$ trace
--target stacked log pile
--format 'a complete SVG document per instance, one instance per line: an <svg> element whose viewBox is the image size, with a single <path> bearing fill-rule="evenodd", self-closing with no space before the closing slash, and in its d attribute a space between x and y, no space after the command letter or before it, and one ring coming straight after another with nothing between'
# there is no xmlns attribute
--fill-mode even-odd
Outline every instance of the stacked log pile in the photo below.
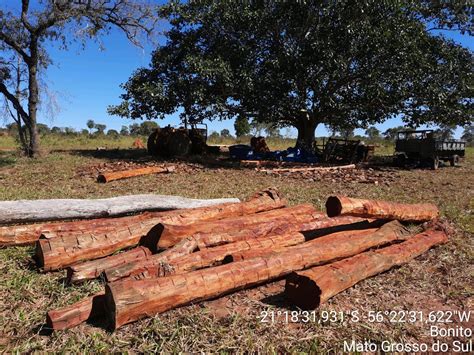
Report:
<svg viewBox="0 0 474 355"><path fill-rule="evenodd" d="M437 220L439 213L436 206L426 203L409 205L391 202L355 199L343 196L328 197L325 213L316 210L312 205L304 204L290 207L275 189L266 189L243 202L162 212L149 212L139 215L114 218L101 218L87 221L37 224L32 227L10 227L10 240L30 240L41 232L41 238L36 241L36 261L41 271L66 270L69 283L77 283L98 278L106 282L103 290L68 306L47 312L46 323L54 330L67 329L98 317L113 330L125 324L178 307L221 296L243 289L267 283L277 279L286 278L285 296L290 303L306 309L312 309L360 281L407 262L422 254L434 246L447 242L447 234L434 223L428 228L424 222ZM402 223L418 224L418 230L410 232Z"/></svg>

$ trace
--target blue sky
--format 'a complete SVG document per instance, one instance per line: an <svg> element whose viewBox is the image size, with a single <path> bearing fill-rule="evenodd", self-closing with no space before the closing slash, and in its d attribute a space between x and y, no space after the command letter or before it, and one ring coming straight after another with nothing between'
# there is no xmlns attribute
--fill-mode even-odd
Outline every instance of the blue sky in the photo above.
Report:
<svg viewBox="0 0 474 355"><path fill-rule="evenodd" d="M86 128L86 121L92 119L97 123L107 124L107 129L120 129L122 125L129 125L135 121L107 115L107 105L120 103L119 95L123 92L119 85L127 80L135 69L148 65L152 48L149 44L145 49L137 48L130 43L120 31L114 30L110 35L101 38L105 50L100 50L100 46L93 42L87 44L84 50L78 45L74 45L67 51L61 50L53 44L46 45L54 64L47 69L45 78L49 88L59 100L60 110L55 117L51 117L45 112L40 112L39 121L50 126L72 127L78 130ZM446 36L451 38L474 51L474 42L472 37L452 32L445 32ZM233 132L233 121L213 121L208 124L210 131L219 131L226 128ZM390 127L401 125L400 119L393 119L375 126L383 131ZM168 116L165 120L157 122L162 126L169 124L176 126L180 125L176 114ZM328 134L324 126L319 126L316 132L317 136L323 136ZM458 129L455 136L459 137L462 130ZM291 129L290 134L294 135L297 131ZM362 129L356 133L363 133ZM164 40L160 37L159 42Z"/></svg>

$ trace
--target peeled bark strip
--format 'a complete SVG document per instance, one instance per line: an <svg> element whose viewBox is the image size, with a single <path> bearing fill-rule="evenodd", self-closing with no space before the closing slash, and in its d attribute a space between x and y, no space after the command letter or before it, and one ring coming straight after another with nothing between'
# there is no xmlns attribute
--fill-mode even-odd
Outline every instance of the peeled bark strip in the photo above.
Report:
<svg viewBox="0 0 474 355"><path fill-rule="evenodd" d="M332 297L362 280L386 271L395 266L403 264L422 254L435 245L446 243L448 238L445 232L431 230L417 235L402 243L377 250L366 252L337 262L290 274L287 278L285 290L285 295L294 304L303 309L314 309Z"/></svg>
<svg viewBox="0 0 474 355"><path fill-rule="evenodd" d="M93 295L71 305L58 309L48 311L46 318L46 322L49 327L54 330L62 330L71 328L84 322L99 318L104 317L105 311L104 303L105 299L104 292L100 292Z"/></svg>
<svg viewBox="0 0 474 355"><path fill-rule="evenodd" d="M177 196L146 194L141 195L136 195L122 196L105 199L66 199L32 200L0 201L0 224L48 221L71 219L81 219L105 217L118 216L133 213L137 213L145 211L161 211L179 209L195 208L209 206L213 206L225 203L239 203L238 199L233 198L211 199L205 200L193 199Z"/></svg>
<svg viewBox="0 0 474 355"><path fill-rule="evenodd" d="M104 258L94 260L71 266L67 270L67 282L74 283L82 282L86 280L94 279L99 277L105 269L116 267L136 260L142 261L151 255L151 251L147 248L141 246L122 253Z"/></svg>
<svg viewBox="0 0 474 355"><path fill-rule="evenodd" d="M43 267L44 271L49 271L69 266L79 262L107 256L119 250L137 245L148 232L157 224L161 222L171 224L189 224L199 221L207 221L216 220L232 216L239 216L283 207L287 202L279 196L278 192L272 189L268 189L257 194L247 201L242 203L235 203L192 209L157 212L153 213L153 217L133 223L117 224L113 231L94 231L90 233L38 240L36 244L36 259L39 267ZM147 246L157 247L153 232L143 240Z"/></svg>
<svg viewBox="0 0 474 355"><path fill-rule="evenodd" d="M152 174L163 173L169 173L175 171L174 165L169 167L149 167L133 169L121 171L112 172L100 174L96 180L101 183L105 183L117 180L124 179L132 177Z"/></svg>
<svg viewBox="0 0 474 355"><path fill-rule="evenodd" d="M364 218L349 216L341 216L333 218L329 218L317 213L304 215L298 217L298 222L285 219L280 219L270 220L246 227L245 229L220 232L197 233L192 236L197 240L199 249L202 249L228 243L258 238L270 235L276 235L299 231L314 235L318 234L322 235L343 230L352 230L360 228L368 228L373 226L374 222Z"/></svg>
<svg viewBox="0 0 474 355"><path fill-rule="evenodd" d="M266 222L277 219L289 221L297 223L302 220L307 221L308 216L314 217L323 214L317 211L311 204L303 204L297 206L291 207L239 217L224 219L219 221L209 222L202 222L185 225L172 225L164 223L160 223L155 227L158 240L157 248L161 249L170 247L177 243L182 239L186 237L191 236L197 233L218 233L241 230L248 227L259 223Z"/></svg>
<svg viewBox="0 0 474 355"><path fill-rule="evenodd" d="M433 204L404 204L386 201L358 199L341 196L330 196L326 203L327 215L331 217L342 215L349 215L370 218L378 218L396 220L410 222L423 222L432 220L438 218L439 214L438 208Z"/></svg>
<svg viewBox="0 0 474 355"><path fill-rule="evenodd" d="M385 225L372 234L368 235L344 236L324 236L291 248L290 250L263 257L255 258L206 269L199 270L183 274L148 280L127 280L106 284L106 306L111 328L116 329L123 325L154 314L163 312L189 303L214 297L244 288L264 283L270 280L284 276L291 272L299 270L336 259L352 256L370 248L404 238L407 232L398 222L392 222Z"/></svg>

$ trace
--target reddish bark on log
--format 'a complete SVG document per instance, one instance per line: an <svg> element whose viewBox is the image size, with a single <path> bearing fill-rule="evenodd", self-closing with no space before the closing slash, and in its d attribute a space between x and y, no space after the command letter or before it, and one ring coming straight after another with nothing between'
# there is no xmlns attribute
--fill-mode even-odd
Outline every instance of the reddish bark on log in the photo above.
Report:
<svg viewBox="0 0 474 355"><path fill-rule="evenodd" d="M319 213L316 216L303 214L300 218L300 223L289 224L286 219L271 220L247 227L241 230L234 230L216 234L210 233L198 233L193 236L186 239L190 244L193 240L199 250L203 250L209 247L216 247L225 244L277 235L286 234L293 232L302 231L305 236L308 240L315 237L346 229L367 228L375 226L373 222L371 224L368 220L350 216L343 216L334 218L320 217ZM137 276L137 278L144 277L149 274L154 275L159 273L160 268L167 266L170 261L168 257L164 258L161 253L149 257L145 260L139 260L123 265L105 270L104 274L107 281L111 282L130 277ZM175 249L179 245L175 245L171 250Z"/></svg>
<svg viewBox="0 0 474 355"><path fill-rule="evenodd" d="M155 224L162 222L172 224L189 224L199 221L207 221L216 220L233 216L243 216L248 214L280 208L286 205L286 201L280 197L278 192L273 189L269 189L258 193L246 202L238 203L231 203L213 206L191 209L160 212L153 212L153 218L142 220L135 223L121 225L117 224L114 231L96 231L79 235L69 235L62 237L38 240L36 244L36 259L39 267L43 267L44 271L49 271L69 266L82 261L104 257L124 248L135 246L142 240L146 246L156 246L156 240L153 240L153 233L142 239L143 235L150 231Z"/></svg>
<svg viewBox="0 0 474 355"><path fill-rule="evenodd" d="M62 330L71 328L84 322L103 317L105 316L105 310L104 303L105 299L104 292L100 292L68 306L54 310L50 310L47 314L46 318L46 322L49 327L54 330Z"/></svg>
<svg viewBox="0 0 474 355"><path fill-rule="evenodd" d="M142 246L137 247L119 254L78 264L67 268L67 281L71 283L76 283L81 282L99 277L105 269L116 267L130 262L138 260L140 261L145 259L151 255L151 251L147 248Z"/></svg>
<svg viewBox="0 0 474 355"><path fill-rule="evenodd" d="M170 247L177 243L183 238L195 235L197 233L214 233L233 232L249 228L251 226L255 226L263 222L267 223L268 221L278 219L295 223L302 221L308 221L308 215L313 219L317 216L322 216L321 212L316 211L314 207L310 204L303 204L297 206L259 213L250 215L224 219L219 221L207 222L200 222L187 225L172 225L164 223L158 224L155 228L156 235L158 239L158 248L162 249Z"/></svg>
<svg viewBox="0 0 474 355"><path fill-rule="evenodd" d="M370 248L404 238L406 231L399 223L394 221L385 225L375 232L369 235L359 235L348 238L347 236L324 236L291 248L283 252L224 265L190 272L185 274L147 280L127 280L106 284L106 306L111 328L116 329L123 325L154 314L163 312L189 303L214 297L240 289L264 283L270 280L284 276L293 271L299 270L336 259L352 256Z"/></svg>
<svg viewBox="0 0 474 355"><path fill-rule="evenodd" d="M269 255L269 254L281 252L287 250L291 250L291 245L276 245L272 248L250 248L246 250L242 249L235 252L230 252L225 257L224 262L231 262L244 260ZM361 230L351 230L343 231L332 233L326 236L339 237L345 237L349 238L358 235L368 235L373 233L378 229L374 228L369 229ZM311 238L306 238L303 233L298 233L305 241L313 239Z"/></svg>
<svg viewBox="0 0 474 355"><path fill-rule="evenodd" d="M145 175L161 173L169 173L175 171L174 165L169 167L149 167L133 169L121 171L112 172L100 174L96 180L101 183L105 183L117 180L124 179L136 176L140 176Z"/></svg>
<svg viewBox="0 0 474 355"><path fill-rule="evenodd" d="M438 208L433 204L428 203L422 204L404 204L385 201L358 199L341 196L330 196L326 203L327 215L331 217L342 215L350 215L369 218L375 218L395 220L411 222L424 222L438 218L439 214Z"/></svg>
<svg viewBox="0 0 474 355"><path fill-rule="evenodd" d="M218 245L268 236L300 231L312 237L328 234L333 232L345 230L364 229L382 225L380 221L375 222L364 218L349 216L341 216L333 218L329 218L318 214L306 215L300 216L298 222L281 219L277 219L259 223L245 228L246 229L220 232L201 233L197 233L192 236L197 240L199 249L216 246Z"/></svg>
<svg viewBox="0 0 474 355"><path fill-rule="evenodd" d="M431 230L412 237L407 241L381 249L367 252L339 261L288 275L285 290L285 295L292 303L303 309L314 309L332 297L362 280L386 271L395 266L403 264L422 254L434 246L449 241L445 232Z"/></svg>

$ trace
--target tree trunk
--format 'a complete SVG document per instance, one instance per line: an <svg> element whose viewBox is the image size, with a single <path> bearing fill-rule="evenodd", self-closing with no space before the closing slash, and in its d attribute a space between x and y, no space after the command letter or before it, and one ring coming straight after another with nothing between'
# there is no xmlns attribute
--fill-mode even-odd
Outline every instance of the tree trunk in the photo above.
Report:
<svg viewBox="0 0 474 355"><path fill-rule="evenodd" d="M215 297L241 289L261 284L286 275L292 272L336 259L352 256L370 248L402 239L406 231L399 223L394 221L385 225L375 232L369 235L359 235L348 238L340 236L324 236L291 248L283 252L206 269L194 271L189 273L148 280L127 280L106 284L105 302L111 328L116 329L125 324L193 302Z"/></svg>
<svg viewBox="0 0 474 355"><path fill-rule="evenodd" d="M310 152L314 152L315 132L319 122L314 119L311 119L307 114L303 114L296 125L297 133L297 138L296 147L304 150Z"/></svg>
<svg viewBox="0 0 474 355"><path fill-rule="evenodd" d="M299 272L290 274L287 278L285 290L285 296L294 304L302 309L314 309L332 297L362 280L386 271L395 266L403 264L422 254L434 246L448 241L447 235L442 231L431 230L417 235L402 243L376 250L366 252L340 261Z"/></svg>
<svg viewBox="0 0 474 355"><path fill-rule="evenodd" d="M38 38L32 37L30 44L30 59L28 63L28 89L29 93L28 98L28 119L27 126L30 136L30 142L28 156L31 157L36 157L39 153L39 137L37 129L37 111L39 99L39 90L37 78L37 73L39 60L38 45Z"/></svg>
<svg viewBox="0 0 474 355"><path fill-rule="evenodd" d="M386 201L370 200L352 198L341 196L330 196L326 203L326 208L328 216L350 215L368 218L374 218L412 222L426 222L438 218L439 211L436 205L427 203L423 204L404 204Z"/></svg>
<svg viewBox="0 0 474 355"><path fill-rule="evenodd" d="M374 227L374 223L370 223L366 220L357 217L345 216L330 218L317 216L316 218L310 215L302 214L300 222L289 223L286 219L270 220L253 225L248 228L228 231L219 234L209 233L198 234L188 237L168 250L176 250L185 240L188 243L194 243L195 247L200 250L205 250L211 246L210 250L216 249L223 244L228 245L247 240L250 244L254 239L285 234L286 236L291 232L301 231L307 240L327 234L343 230L363 229ZM112 282L122 279L135 276L138 278L142 277L146 278L150 274L157 274L160 267L171 263L172 259L167 255L163 253L159 253L151 256L143 260L139 260L105 270L104 274L107 281ZM193 253L192 256L196 255L198 253Z"/></svg>
<svg viewBox="0 0 474 355"><path fill-rule="evenodd" d="M175 171L174 165L169 167L149 167L119 171L101 174L98 176L97 181L103 183L105 183L121 179L124 179L132 177L145 175L152 174L165 173L169 173Z"/></svg>
<svg viewBox="0 0 474 355"><path fill-rule="evenodd" d="M158 249L168 248L174 245L184 238L190 236L200 233L212 233L233 232L251 227L263 222L277 219L295 222L303 221L307 221L309 215L313 218L317 216L322 216L321 212L316 211L314 207L310 204L304 204L296 206L245 216L225 219L220 221L195 223L187 225L172 225L164 223L158 224L154 229L153 233L156 233L156 237L158 241Z"/></svg>
<svg viewBox="0 0 474 355"><path fill-rule="evenodd" d="M282 207L286 203L275 190L269 189L257 194L246 202L240 203L232 203L200 208L156 213L152 219L140 221L136 224L117 225L115 231L99 231L83 234L78 236L72 235L60 238L40 239L36 245L36 259L39 267L43 267L43 271L49 271L72 265L82 261L104 257L124 248L135 246L142 240L148 245L156 247L157 241L153 239L153 235L142 238L156 223L185 224L191 224L198 221L208 221L221 219L232 216L246 216L242 218L252 218L248 214Z"/></svg>
<svg viewBox="0 0 474 355"><path fill-rule="evenodd" d="M34 222L73 219L99 218L117 216L121 216L132 213L137 213L145 211L163 211L220 205L225 203L238 204L231 209L241 209L239 200L234 198L228 199L213 199L205 200L193 199L176 196L145 194L143 195L132 195L122 196L104 199L66 199L32 200L0 201L0 224Z"/></svg>
<svg viewBox="0 0 474 355"><path fill-rule="evenodd" d="M122 253L104 258L94 260L71 266L67 270L67 281L70 283L77 283L92 279L98 278L102 273L106 269L112 268L138 260L142 260L151 255L151 251L147 247L138 247Z"/></svg>

